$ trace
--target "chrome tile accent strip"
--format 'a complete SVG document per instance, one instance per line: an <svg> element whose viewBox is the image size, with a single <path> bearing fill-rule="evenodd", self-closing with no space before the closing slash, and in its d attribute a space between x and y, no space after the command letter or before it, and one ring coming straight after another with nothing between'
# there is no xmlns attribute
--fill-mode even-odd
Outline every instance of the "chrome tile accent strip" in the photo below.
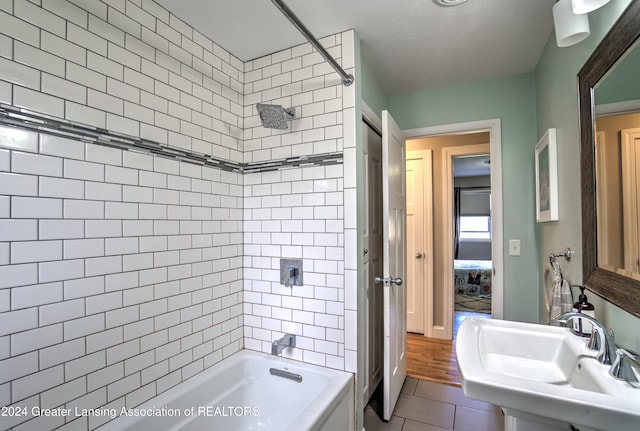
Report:
<svg viewBox="0 0 640 431"><path fill-rule="evenodd" d="M313 156L302 156L273 161L261 162L245 163L242 169L244 173L265 172L294 168L334 165L343 163L343 153L332 153L328 154L325 154Z"/></svg>
<svg viewBox="0 0 640 431"><path fill-rule="evenodd" d="M164 145L156 142L66 120L63 120L27 110L4 104L0 104L0 125L4 125L57 136L64 137L94 144L141 152L156 156L178 160L198 165L216 168L229 172L246 173L266 172L291 168L333 165L343 163L343 153L333 153L311 156L301 156L272 161L241 163L216 158L203 154Z"/></svg>

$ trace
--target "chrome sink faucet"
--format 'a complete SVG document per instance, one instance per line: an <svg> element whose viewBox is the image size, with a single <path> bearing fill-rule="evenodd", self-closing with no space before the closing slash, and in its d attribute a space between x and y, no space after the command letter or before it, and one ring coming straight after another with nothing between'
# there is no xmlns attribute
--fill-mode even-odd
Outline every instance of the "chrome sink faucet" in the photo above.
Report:
<svg viewBox="0 0 640 431"><path fill-rule="evenodd" d="M287 333L281 338L277 340L273 341L272 346L272 352L271 350L272 355L279 356L285 348L290 347L296 347L296 335Z"/></svg>
<svg viewBox="0 0 640 431"><path fill-rule="evenodd" d="M640 366L640 355L632 351L624 349L618 349L616 352L616 358L609 372L611 376L617 379L626 381L634 387L638 388L639 379L633 369L632 362L636 366Z"/></svg>
<svg viewBox="0 0 640 431"><path fill-rule="evenodd" d="M605 365L612 365L616 354L615 338L612 331L608 331L600 322L588 315L582 313L572 312L567 312L556 317L557 321L565 325L570 321L577 318L581 318L593 324L593 332L588 343L588 347L593 350L598 350L598 354L596 358L599 362Z"/></svg>

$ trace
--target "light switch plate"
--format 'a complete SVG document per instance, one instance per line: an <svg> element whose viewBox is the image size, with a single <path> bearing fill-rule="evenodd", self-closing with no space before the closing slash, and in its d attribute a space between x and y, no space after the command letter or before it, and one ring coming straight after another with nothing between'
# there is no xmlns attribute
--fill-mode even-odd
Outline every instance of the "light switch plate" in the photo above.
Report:
<svg viewBox="0 0 640 431"><path fill-rule="evenodd" d="M510 239L509 242L509 255L514 256L520 256L521 254L521 243L519 239Z"/></svg>

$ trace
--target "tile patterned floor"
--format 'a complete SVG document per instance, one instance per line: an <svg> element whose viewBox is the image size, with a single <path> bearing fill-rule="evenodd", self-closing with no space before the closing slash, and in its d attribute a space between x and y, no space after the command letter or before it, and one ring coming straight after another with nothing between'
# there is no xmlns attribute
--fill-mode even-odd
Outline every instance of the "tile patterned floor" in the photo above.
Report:
<svg viewBox="0 0 640 431"><path fill-rule="evenodd" d="M400 397L394 411L394 414L389 422L385 422L380 419L369 405L365 410L365 417L364 421L366 431L442 431L446 430L465 431L504 431L504 416L499 408L487 403L465 397L461 388L412 378L406 378Z"/></svg>

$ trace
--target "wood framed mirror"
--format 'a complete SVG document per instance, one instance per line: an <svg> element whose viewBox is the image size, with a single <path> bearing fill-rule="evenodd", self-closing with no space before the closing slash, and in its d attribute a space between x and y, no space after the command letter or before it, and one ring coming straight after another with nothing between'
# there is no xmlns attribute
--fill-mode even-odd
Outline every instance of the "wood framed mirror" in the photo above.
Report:
<svg viewBox="0 0 640 431"><path fill-rule="evenodd" d="M598 232L598 204L601 211L607 204L602 201L603 196L598 196L598 189L602 189L603 178L598 178L596 160L596 110L595 89L606 79L613 76L612 72L622 59L626 57L632 49L640 50L636 43L640 37L640 0L633 0L628 6L578 73L581 162L582 230L583 264L583 282L587 288L615 305L637 317L640 317L640 271L629 270L621 264L621 269L602 261L602 251L599 252L599 239L603 243L602 231ZM640 89L640 75L636 75L635 86ZM623 241L625 233L621 231L619 241Z"/></svg>

